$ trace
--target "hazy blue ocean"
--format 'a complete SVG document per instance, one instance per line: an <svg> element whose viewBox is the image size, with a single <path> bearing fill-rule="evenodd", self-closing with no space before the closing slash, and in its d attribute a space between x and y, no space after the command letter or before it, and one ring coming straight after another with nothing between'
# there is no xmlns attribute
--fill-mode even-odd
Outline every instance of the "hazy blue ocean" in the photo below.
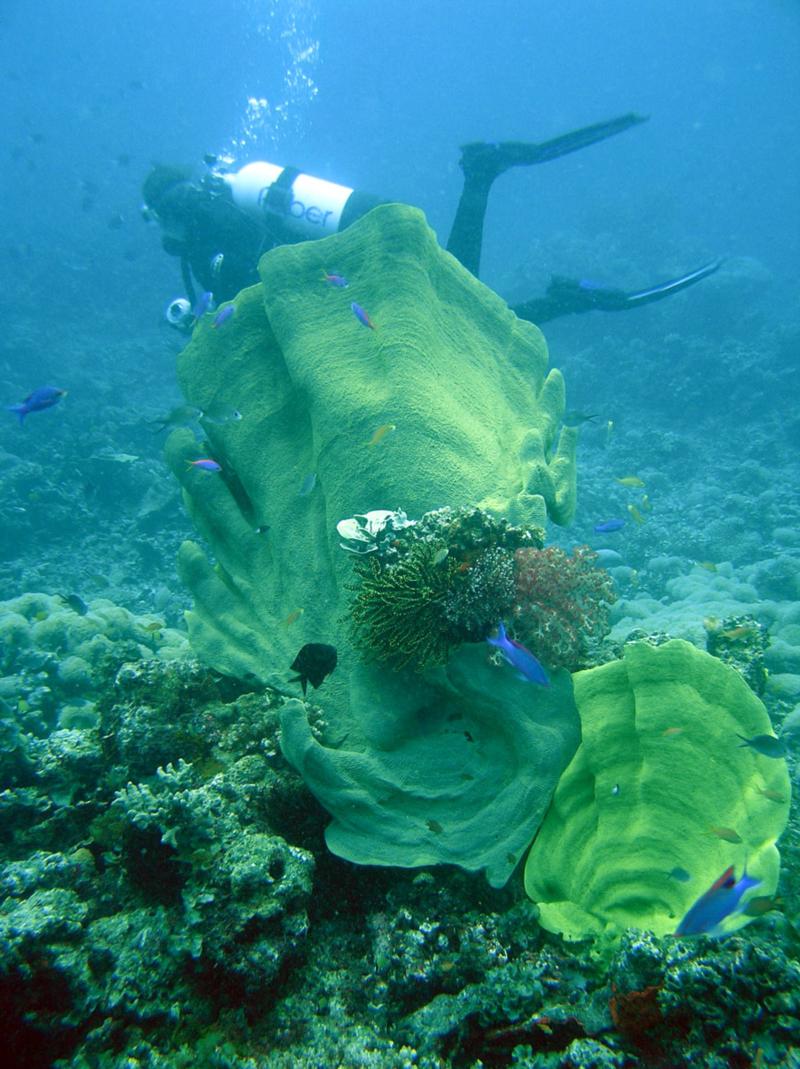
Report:
<svg viewBox="0 0 800 1069"><path fill-rule="evenodd" d="M204 732L241 760L278 754L273 700L190 666L184 613L193 603L175 568L181 542L198 537L164 457L163 418L182 402L175 361L188 339L165 322L169 302L186 294L178 259L163 252L158 224L142 219L142 184L155 163L187 167L196 180L209 173L206 155L232 170L259 159L421 209L444 244L461 194L460 146L472 142L539 142L634 111L648 120L603 142L540 165L514 167L493 182L485 223L480 279L512 306L544 294L553 275L634 294L720 259L711 276L665 300L628 310L567 315L542 325L551 363L566 379L566 424L579 423L576 513L569 526L548 525L547 541L566 550L585 542L598 551L616 586L609 641L621 645L633 631L685 639L704 650L710 633L760 635L758 691L777 734L786 722L789 773L794 777L800 679L800 12L797 0L335 0L77 0L5 0L0 8L3 190L0 308L0 1008L13 1066L83 1069L194 1067L609 1066L800 1066L800 825L795 802L781 843L780 910L708 950L710 987L651 936L632 936L586 979L590 953L508 920L527 904L519 870L502 892L452 866L414 870L355 866L330 855L321 836L328 817L284 761L252 809L222 816L230 843L235 822L282 837L281 871L307 856L289 892L303 907L232 920L196 921L212 900L235 899L245 863L226 891L175 882L175 895L152 891L175 858L183 873L216 864L215 830L199 843L144 816L167 804L123 792L173 790L177 807L226 770L226 759L201 747ZM46 385L66 394L20 421L11 408ZM263 934L281 916L273 963ZM179 780L178 760L195 761L198 780ZM789 803L763 778L751 790ZM759 1019L742 1006L774 996ZM223 935L240 924L243 935L233 951ZM176 675L158 676L156 654ZM619 517L618 531L594 530ZM715 1011L714 1029L696 1024Z"/></svg>

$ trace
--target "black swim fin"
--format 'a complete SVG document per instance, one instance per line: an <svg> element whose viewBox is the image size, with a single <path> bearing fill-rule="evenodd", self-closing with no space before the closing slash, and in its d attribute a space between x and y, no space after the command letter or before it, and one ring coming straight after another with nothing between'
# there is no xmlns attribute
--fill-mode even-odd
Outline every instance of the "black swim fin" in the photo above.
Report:
<svg viewBox="0 0 800 1069"><path fill-rule="evenodd" d="M655 286L639 292L627 294L625 301L625 308L628 308L657 301L673 294L698 282L716 272L723 263L723 259L717 259L681 277L661 283Z"/></svg>
<svg viewBox="0 0 800 1069"><path fill-rule="evenodd" d="M615 119L581 128L545 142L535 143L513 141L497 142L473 142L462 146L461 167L467 177L480 178L491 180L513 166L539 164L584 148L622 132L647 120L646 116L629 113Z"/></svg>

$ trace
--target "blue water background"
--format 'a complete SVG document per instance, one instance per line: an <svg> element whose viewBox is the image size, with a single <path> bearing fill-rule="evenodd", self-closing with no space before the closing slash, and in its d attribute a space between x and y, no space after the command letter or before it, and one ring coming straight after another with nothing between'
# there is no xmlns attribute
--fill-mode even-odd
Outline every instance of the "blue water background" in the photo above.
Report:
<svg viewBox="0 0 800 1069"><path fill-rule="evenodd" d="M236 1L226 4L151 1L7 2L0 15L4 102L0 400L9 405L45 382L70 389L60 408L32 417L22 432L11 415L0 424L0 449L36 464L23 478L15 461L3 461L3 597L34 587L79 586L90 567L88 541L76 556L75 530L91 530L97 553L123 562L115 581L121 600L146 602L154 583L171 580L173 547L188 530L176 497L148 527L138 519L152 487L174 494L155 438L142 422L178 402L172 366L181 341L162 324L162 308L181 290L177 263L161 252L158 233L139 219L141 183L153 161L199 164L202 154L237 146L239 162L261 157L423 208L444 241L461 187L457 147L468 140L545 139L632 110L651 116L647 124L565 159L505 174L495 185L487 218L482 278L510 301L542 291L552 271L636 289L670 277L720 255L732 258L718 277L662 304L620 316L597 313L546 327L553 362L566 373L570 405L600 413L583 438L580 515L568 541L625 506L612 477L646 469L661 475L661 506L646 529L627 531L629 555L640 568L655 551L745 559L772 536L752 513L702 546L706 495L723 513L726 473L750 457L758 467L753 493L769 478L782 488L784 514L798 514L797 397L800 236L800 7L786 0L472 2ZM136 454L143 461L110 469L95 458L110 450ZM77 528L65 529L63 512L74 508ZM266 102L247 117L247 98Z"/></svg>

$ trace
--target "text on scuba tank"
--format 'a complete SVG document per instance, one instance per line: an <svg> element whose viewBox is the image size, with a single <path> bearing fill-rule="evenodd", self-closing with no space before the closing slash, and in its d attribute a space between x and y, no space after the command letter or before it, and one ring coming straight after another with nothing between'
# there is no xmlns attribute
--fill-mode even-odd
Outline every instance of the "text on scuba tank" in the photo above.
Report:
<svg viewBox="0 0 800 1069"><path fill-rule="evenodd" d="M306 206L302 201L292 197L288 210L288 214L298 219L304 219L313 224L318 225L325 226L329 216L333 214L332 210L323 210L315 205L310 205Z"/></svg>

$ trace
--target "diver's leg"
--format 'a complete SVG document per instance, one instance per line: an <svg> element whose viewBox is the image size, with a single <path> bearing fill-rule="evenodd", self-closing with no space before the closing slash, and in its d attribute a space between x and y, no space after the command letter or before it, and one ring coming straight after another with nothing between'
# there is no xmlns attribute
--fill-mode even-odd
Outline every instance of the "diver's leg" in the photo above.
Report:
<svg viewBox="0 0 800 1069"><path fill-rule="evenodd" d="M486 178L476 175L470 176L465 169L464 184L446 246L448 252L455 256L467 270L478 278L479 274L485 215L493 177Z"/></svg>
<svg viewBox="0 0 800 1069"><path fill-rule="evenodd" d="M658 301L693 285L717 271L724 261L715 260L683 276L634 293L627 293L621 290L598 287L559 276L552 278L544 297L536 298L511 307L512 311L521 319L532 321L538 325L562 316L596 310L607 311L623 311Z"/></svg>
<svg viewBox="0 0 800 1069"><path fill-rule="evenodd" d="M463 145L460 164L464 174L464 186L446 248L469 270L477 276L479 272L484 219L490 190L494 179L512 166L531 165L548 161L606 139L646 120L647 118L631 113L613 120L582 128L543 143L510 142L488 143L480 142Z"/></svg>

